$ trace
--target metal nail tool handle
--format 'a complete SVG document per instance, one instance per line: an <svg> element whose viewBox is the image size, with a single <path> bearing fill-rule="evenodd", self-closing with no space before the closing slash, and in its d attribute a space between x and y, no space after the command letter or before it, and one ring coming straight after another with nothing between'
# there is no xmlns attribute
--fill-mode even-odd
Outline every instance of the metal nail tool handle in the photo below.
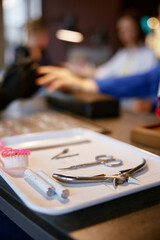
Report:
<svg viewBox="0 0 160 240"><path fill-rule="evenodd" d="M133 168L125 170L119 171L119 173L108 176L103 174L94 176L70 176L59 174L54 173L52 176L54 178L59 181L66 183L83 183L108 182L113 182L114 187L115 187L116 189L117 185L122 184L126 182L131 183L137 183L140 181L130 176L133 174L144 169L147 165L146 161L147 160L143 159L143 162L137 166Z"/></svg>
<svg viewBox="0 0 160 240"><path fill-rule="evenodd" d="M108 167L114 167L119 166L123 164L122 160L118 159L115 159L111 156L110 160L109 158L105 160L101 159L103 160L96 160L96 161L82 164L74 165L69 167L63 168L58 169L60 170L67 170L76 169L84 167L94 166L98 164L103 164Z"/></svg>
<svg viewBox="0 0 160 240"><path fill-rule="evenodd" d="M83 177L79 176L70 176L59 174L53 174L52 177L58 181L60 181L66 183L85 183L100 182L104 182L106 179L106 175L102 174L88 177L87 176L85 177L81 176Z"/></svg>
<svg viewBox="0 0 160 240"><path fill-rule="evenodd" d="M75 165L69 167L63 168L59 168L59 170L65 170L76 169L89 166L93 166L99 164L98 160L97 162L93 162L81 164Z"/></svg>
<svg viewBox="0 0 160 240"><path fill-rule="evenodd" d="M116 166L115 167L119 166L123 164L122 160L115 158L114 159L112 155L108 155L104 154L105 155L99 155L95 157L95 160L99 163L101 163L107 166L108 167L112 167Z"/></svg>
<svg viewBox="0 0 160 240"><path fill-rule="evenodd" d="M75 154L65 155L56 157L56 159L60 159L72 157L79 156L79 154L77 153Z"/></svg>
<svg viewBox="0 0 160 240"><path fill-rule="evenodd" d="M74 140L65 142L58 143L54 143L56 142L51 140L37 141L31 141L25 142L21 144L18 144L19 148L28 149L29 149L33 151L41 150L44 149L55 148L71 146L83 144L91 143L91 140L87 139L82 139L78 140Z"/></svg>
<svg viewBox="0 0 160 240"><path fill-rule="evenodd" d="M52 160L55 159L56 159L63 154L70 152L69 151L68 147L67 149L66 147L65 149L51 158Z"/></svg>

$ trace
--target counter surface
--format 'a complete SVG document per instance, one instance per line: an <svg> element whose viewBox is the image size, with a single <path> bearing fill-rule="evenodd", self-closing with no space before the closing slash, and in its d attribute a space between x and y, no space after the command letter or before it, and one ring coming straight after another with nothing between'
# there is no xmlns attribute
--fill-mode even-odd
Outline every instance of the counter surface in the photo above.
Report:
<svg viewBox="0 0 160 240"><path fill-rule="evenodd" d="M158 240L160 236L160 217L159 219L160 211L160 186L156 187L134 194L117 199L81 210L71 213L58 216L50 216L34 212L27 208L1 177L0 180L0 210L3 212L34 239L44 239L48 240L53 239L62 239L97 240L102 240L106 239L110 240L117 239L122 240L146 239ZM80 121L89 124L92 128L96 126L102 128L109 136L133 145L156 154L160 155L160 149L156 149L131 142L130 137L130 132L133 127L158 122L158 120L154 114L139 114L123 111L119 118L111 118L88 120L89 119L80 118ZM78 119L79 117L74 115L69 115Z"/></svg>

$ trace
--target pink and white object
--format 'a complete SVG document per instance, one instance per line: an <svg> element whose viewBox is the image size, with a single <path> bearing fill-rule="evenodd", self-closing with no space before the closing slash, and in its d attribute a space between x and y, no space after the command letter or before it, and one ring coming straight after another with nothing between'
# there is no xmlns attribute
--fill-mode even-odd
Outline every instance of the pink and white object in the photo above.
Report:
<svg viewBox="0 0 160 240"><path fill-rule="evenodd" d="M28 165L28 157L30 154L30 150L24 149L15 149L7 148L3 148L3 152L1 147L0 149L1 155L3 159L2 158L4 165L4 167L8 169L9 168L18 168L27 167Z"/></svg>

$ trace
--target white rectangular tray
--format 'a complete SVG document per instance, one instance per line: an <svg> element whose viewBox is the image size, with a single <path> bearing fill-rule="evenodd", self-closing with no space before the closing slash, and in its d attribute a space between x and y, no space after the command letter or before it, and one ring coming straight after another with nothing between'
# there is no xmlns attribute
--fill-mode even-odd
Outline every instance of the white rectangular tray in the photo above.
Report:
<svg viewBox="0 0 160 240"><path fill-rule="evenodd" d="M126 183L118 186L116 191L111 183L81 184L64 185L69 189L70 193L68 200L60 201L55 197L48 199L43 196L27 183L23 178L17 177L12 177L2 170L0 170L0 173L3 178L28 207L35 211L52 215L58 215L63 214L91 206L117 198L149 188L160 185L160 157L158 156L125 143L92 131L83 129L76 128L76 129L47 132L30 134L3 138L7 146L10 146L16 148L21 148L32 142L33 146L39 145L44 146L48 143L57 144L71 142L79 140L88 139L92 142L76 145L68 146L69 150L69 154L79 153L79 156L78 156L56 160L51 160L51 157L55 155L66 147L62 147L43 149L35 151L32 151L29 159L29 168L36 172L42 170L51 176L54 173L77 176L90 176L100 174L104 174L111 175L119 172L119 170L126 169L137 166L142 162L142 158L147 159L147 169L137 174L136 178L140 181L139 184L130 184ZM72 170L58 170L59 168L71 166L71 165L94 161L96 155L101 155L104 154L110 154L123 160L123 165L118 167L107 167L103 165L99 165L90 167Z"/></svg>

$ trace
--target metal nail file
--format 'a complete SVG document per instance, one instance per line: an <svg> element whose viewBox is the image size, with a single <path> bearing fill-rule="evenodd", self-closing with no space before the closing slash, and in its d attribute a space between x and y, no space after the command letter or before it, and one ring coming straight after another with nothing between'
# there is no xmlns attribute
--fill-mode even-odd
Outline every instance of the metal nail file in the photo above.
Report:
<svg viewBox="0 0 160 240"><path fill-rule="evenodd" d="M70 141L70 140L62 142L56 143L56 141L51 139L50 140L48 139L49 140L44 140L38 141L40 140L33 141L29 141L22 143L17 144L13 146L12 144L12 148L17 148L30 149L31 151L35 151L44 149L55 148L64 147L68 146L77 145L91 143L91 140L87 139L73 140Z"/></svg>

